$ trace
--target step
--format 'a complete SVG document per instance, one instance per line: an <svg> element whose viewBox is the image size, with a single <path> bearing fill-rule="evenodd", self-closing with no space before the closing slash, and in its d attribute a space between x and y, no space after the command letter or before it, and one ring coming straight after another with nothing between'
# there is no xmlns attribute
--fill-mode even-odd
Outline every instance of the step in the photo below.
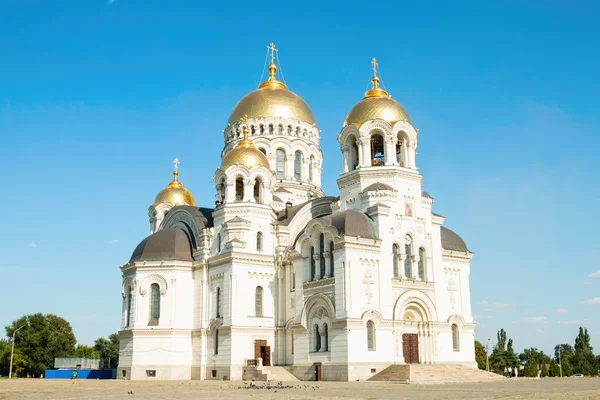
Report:
<svg viewBox="0 0 600 400"><path fill-rule="evenodd" d="M263 366L261 371L267 375L267 379L276 382L284 382L299 381L299 379L293 375L293 374L283 367L279 366Z"/></svg>

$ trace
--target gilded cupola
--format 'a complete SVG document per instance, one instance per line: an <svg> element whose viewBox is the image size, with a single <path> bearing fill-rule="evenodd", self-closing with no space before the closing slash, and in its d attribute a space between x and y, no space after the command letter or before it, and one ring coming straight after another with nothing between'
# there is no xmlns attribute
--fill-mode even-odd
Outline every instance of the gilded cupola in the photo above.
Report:
<svg viewBox="0 0 600 400"><path fill-rule="evenodd" d="M377 60L373 58L372 63L373 67L372 88L365 93L365 97L354 106L347 115L343 126L353 124L358 127L370 120L381 119L386 121L391 125L399 121L405 121L410 122L410 118L406 110L383 89L379 87L380 80L377 73Z"/></svg>
<svg viewBox="0 0 600 400"><path fill-rule="evenodd" d="M268 170L270 167L269 162L265 155L260 150L256 148L252 141L248 137L249 133L248 128L244 125L243 132L243 140L237 143L235 147L224 156L222 160L221 167L224 170L233 165L243 165L250 169L259 165L266 167Z"/></svg>
<svg viewBox="0 0 600 400"><path fill-rule="evenodd" d="M269 47L271 61L268 67L269 77L266 81L260 83L258 89L248 94L237 103L230 115L228 123L233 124L239 122L245 115L249 118L269 117L282 118L289 118L305 122L312 125L316 124L314 116L311 110L307 104L301 97L287 89L286 85L277 79L277 67L275 63L275 54L277 50L272 42Z"/></svg>
<svg viewBox="0 0 600 400"><path fill-rule="evenodd" d="M178 169L179 161L176 157L174 161L175 166L173 174L173 180L163 189L157 194L154 203L154 207L162 203L167 203L173 205L171 206L186 205L195 206L195 201L190 191L186 189L178 179Z"/></svg>

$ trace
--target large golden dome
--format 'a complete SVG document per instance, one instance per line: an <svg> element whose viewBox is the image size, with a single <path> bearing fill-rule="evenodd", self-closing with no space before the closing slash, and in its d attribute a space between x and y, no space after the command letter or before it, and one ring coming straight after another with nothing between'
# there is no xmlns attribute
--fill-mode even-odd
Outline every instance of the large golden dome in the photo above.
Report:
<svg viewBox="0 0 600 400"><path fill-rule="evenodd" d="M164 202L173 205L171 206L186 205L195 206L195 201L190 191L183 187L182 183L178 181L178 160L175 158L175 170L173 173L173 180L162 190L158 193L153 204L156 206Z"/></svg>
<svg viewBox="0 0 600 400"><path fill-rule="evenodd" d="M376 73L376 60L373 58L374 71L374 75L372 79L373 88L365 93L365 97L354 106L347 115L343 125L346 126L352 124L359 127L366 122L371 120L380 119L384 120L391 125L399 121L405 120L411 122L410 118L406 110L396 101L392 99L385 90L379 88L379 79Z"/></svg>
<svg viewBox="0 0 600 400"><path fill-rule="evenodd" d="M253 143L248 138L248 130L245 126L243 131L244 137L236 146L223 157L221 166L224 170L233 165L243 165L249 168L259 165L265 166L268 170L270 168L269 161L263 153L255 147Z"/></svg>
<svg viewBox="0 0 600 400"><path fill-rule="evenodd" d="M298 95L288 90L284 84L275 78L277 68L273 61L269 67L269 72L270 76L268 80L260 84L258 89L244 96L236 105L230 115L228 123L231 124L238 122L246 116L249 118L268 117L273 117L290 118L311 124L316 124L314 116L311 110L305 101Z"/></svg>

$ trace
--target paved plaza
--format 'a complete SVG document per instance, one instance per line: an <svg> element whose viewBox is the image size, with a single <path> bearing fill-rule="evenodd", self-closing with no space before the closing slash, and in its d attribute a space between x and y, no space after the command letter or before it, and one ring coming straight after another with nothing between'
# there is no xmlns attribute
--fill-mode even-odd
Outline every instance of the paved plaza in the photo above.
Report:
<svg viewBox="0 0 600 400"><path fill-rule="evenodd" d="M576 400L581 399L600 399L600 379L594 378L576 379L519 380L508 380L503 382L426 385L411 385L382 382L297 382L289 383L292 388L280 389L244 389L245 384L241 382L195 381L176 382L158 381L154 382L106 381L92 381L80 380L75 382L63 380L0 380L0 399L43 399L48 400L109 399L213 399L259 399L263 400L278 399L363 399L367 400L382 399L558 399Z"/></svg>

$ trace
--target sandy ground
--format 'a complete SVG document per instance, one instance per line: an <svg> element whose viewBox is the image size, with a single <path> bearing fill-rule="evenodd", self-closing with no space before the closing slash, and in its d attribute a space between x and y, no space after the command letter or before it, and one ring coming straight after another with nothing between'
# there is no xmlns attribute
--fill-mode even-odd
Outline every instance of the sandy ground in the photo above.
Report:
<svg viewBox="0 0 600 400"><path fill-rule="evenodd" d="M561 379L527 380L509 380L500 382L427 385L411 385L382 382L352 382L348 383L332 382L292 382L288 384L294 388L282 389L244 389L244 382L187 381L183 382L170 382L164 381L144 382L79 380L75 382L63 380L30 380L24 379L0 380L0 399L48 399L64 400L87 399L209 399L213 400L248 399L262 400L279 399L363 399L367 400L384 399L561 399L600 399L600 378L567 378Z"/></svg>

